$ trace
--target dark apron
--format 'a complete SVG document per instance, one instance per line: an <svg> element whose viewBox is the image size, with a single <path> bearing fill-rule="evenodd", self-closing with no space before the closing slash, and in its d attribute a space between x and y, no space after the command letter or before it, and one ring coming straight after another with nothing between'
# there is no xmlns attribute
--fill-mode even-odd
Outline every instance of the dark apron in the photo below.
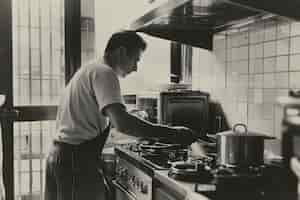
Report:
<svg viewBox="0 0 300 200"><path fill-rule="evenodd" d="M57 141L53 141L55 145L59 145L62 148L72 149L76 149L79 153L80 152L84 154L87 153L91 153L96 155L98 160L97 169L100 175L103 179L102 178L105 188L105 193L106 199L112 199L113 197L113 193L111 187L107 178L105 175L104 168L104 163L101 157L103 148L109 135L111 125L109 122L109 125L99 134L94 138L90 140L84 142L78 145L74 145L61 142Z"/></svg>

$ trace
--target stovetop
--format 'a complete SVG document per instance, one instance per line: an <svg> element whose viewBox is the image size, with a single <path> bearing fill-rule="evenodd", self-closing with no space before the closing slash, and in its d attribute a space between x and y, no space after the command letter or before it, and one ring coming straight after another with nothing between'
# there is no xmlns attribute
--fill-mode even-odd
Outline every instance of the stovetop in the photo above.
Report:
<svg viewBox="0 0 300 200"><path fill-rule="evenodd" d="M130 155L134 155L135 159L142 163L153 171L158 170L162 170L167 171L170 179L193 183L195 187L194 191L203 194L205 194L213 199L218 195L229 195L229 197L244 197L246 194L253 199L266 199L261 197L263 196L272 199L271 197L276 197L276 193L274 196L274 191L279 192L281 191L278 185L278 178L274 177L276 173L280 178L281 167L266 163L260 166L237 167L221 166L216 163L216 156L209 156L196 158L189 155L189 148L164 148L161 146L168 146L164 144L157 144L157 147L152 148L148 148L147 144L143 146L142 143L136 142L138 143L129 144L123 147ZM242 191L242 193L236 192L237 191Z"/></svg>
<svg viewBox="0 0 300 200"><path fill-rule="evenodd" d="M154 169L157 170L166 170L170 168L171 167L173 162L182 161L187 161L188 159L188 147L183 145L177 144L170 144L152 141L146 141L142 140L144 141L138 141L138 142L125 145L121 148L125 149L130 152L143 159L143 161L149 165Z"/></svg>

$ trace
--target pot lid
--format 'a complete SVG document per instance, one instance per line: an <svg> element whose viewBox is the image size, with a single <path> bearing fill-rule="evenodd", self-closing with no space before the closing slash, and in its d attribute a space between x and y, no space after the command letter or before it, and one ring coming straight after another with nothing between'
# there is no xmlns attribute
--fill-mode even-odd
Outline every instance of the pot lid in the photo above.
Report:
<svg viewBox="0 0 300 200"><path fill-rule="evenodd" d="M265 139L275 139L275 137L269 136L265 134L249 131L246 125L242 123L238 123L233 126L232 130L228 131L221 132L216 135L219 136L226 136L243 137L263 137Z"/></svg>

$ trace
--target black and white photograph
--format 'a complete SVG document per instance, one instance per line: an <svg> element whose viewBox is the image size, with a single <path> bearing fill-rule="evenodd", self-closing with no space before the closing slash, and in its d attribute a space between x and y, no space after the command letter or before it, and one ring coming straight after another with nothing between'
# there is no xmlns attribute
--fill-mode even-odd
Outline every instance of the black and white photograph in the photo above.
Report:
<svg viewBox="0 0 300 200"><path fill-rule="evenodd" d="M0 0L0 200L300 200L300 0L91 0Z"/></svg>

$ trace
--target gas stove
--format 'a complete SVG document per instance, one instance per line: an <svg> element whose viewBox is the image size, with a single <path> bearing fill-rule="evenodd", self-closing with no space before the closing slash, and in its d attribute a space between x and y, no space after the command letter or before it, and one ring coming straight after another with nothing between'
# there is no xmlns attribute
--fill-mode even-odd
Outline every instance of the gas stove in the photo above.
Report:
<svg viewBox="0 0 300 200"><path fill-rule="evenodd" d="M143 195L147 194L149 199L151 199L151 175L139 172L142 171L147 171L164 170L168 171L168 176L172 179L191 183L195 185L194 191L203 194L212 199L229 199L233 200L238 199L249 200L247 199L264 200L284 200L282 185L279 184L282 172L282 168L281 164L266 163L259 166L238 167L217 165L217 156L212 155L196 158L190 156L188 147L175 144L167 144L159 142L148 143L144 141L137 142L121 147L138 161L136 167L131 166L130 162L119 162L119 166L117 169L120 173L119 179L121 179L121 183L135 192L143 192ZM141 169L141 166L147 166Z"/></svg>

